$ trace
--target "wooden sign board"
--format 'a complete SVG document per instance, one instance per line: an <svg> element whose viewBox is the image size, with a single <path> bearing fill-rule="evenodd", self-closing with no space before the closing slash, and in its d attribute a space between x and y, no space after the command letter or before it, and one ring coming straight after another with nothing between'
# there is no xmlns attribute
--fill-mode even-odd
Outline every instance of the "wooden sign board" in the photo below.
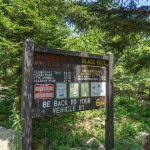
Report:
<svg viewBox="0 0 150 150"><path fill-rule="evenodd" d="M106 149L111 150L113 146L113 114L112 79L113 54L101 55L95 55L84 53L45 48L40 47L36 47L32 41L27 39L24 44L23 76L22 85L22 102L23 132L23 144L22 146L23 150L31 150L31 145L32 117L39 117L55 115L65 113L77 112L81 111L97 109L106 108Z"/></svg>
<svg viewBox="0 0 150 150"><path fill-rule="evenodd" d="M84 111L87 110L104 108L106 100L106 68L108 65L108 57L106 56L103 58L96 55L86 55L79 53L67 51L50 49L35 48L34 54L33 69L33 81L34 93L32 106L33 108L33 116L37 117L42 116L46 116L64 113Z"/></svg>

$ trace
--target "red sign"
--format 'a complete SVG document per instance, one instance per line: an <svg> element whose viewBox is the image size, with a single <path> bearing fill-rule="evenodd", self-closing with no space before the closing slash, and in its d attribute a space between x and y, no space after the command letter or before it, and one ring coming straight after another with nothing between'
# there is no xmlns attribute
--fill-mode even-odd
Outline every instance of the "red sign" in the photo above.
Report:
<svg viewBox="0 0 150 150"><path fill-rule="evenodd" d="M54 84L35 84L34 87L34 99L50 99L54 98Z"/></svg>

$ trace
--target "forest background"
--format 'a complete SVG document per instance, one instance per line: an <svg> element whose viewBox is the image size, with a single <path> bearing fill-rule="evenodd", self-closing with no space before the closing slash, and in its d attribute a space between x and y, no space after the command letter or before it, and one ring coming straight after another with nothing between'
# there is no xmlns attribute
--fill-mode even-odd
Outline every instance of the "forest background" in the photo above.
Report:
<svg viewBox="0 0 150 150"><path fill-rule="evenodd" d="M150 10L149 1L142 2L137 0L90 0L85 1L53 0L0 0L0 83L1 87L0 94L0 125L8 128L12 128L15 132L15 136L14 141L16 149L20 149L20 138L21 128L20 124L21 120L20 115L21 90L23 41L27 38L32 39L36 44L44 47L55 48L84 52L95 54L105 54L109 52L113 53L115 57L114 70L114 76L115 126L115 150L140 150L143 144L134 137L140 132L150 132L150 35ZM45 118L33 120L33 148L36 144L39 149L46 149L43 147L50 147L57 150L66 150L72 147L81 147L85 149L81 139L88 137L95 137L104 144L104 130L103 123L105 119L105 110L94 111L90 111ZM99 118L99 123L92 125L93 118ZM97 150L96 145L93 145L93 149Z"/></svg>

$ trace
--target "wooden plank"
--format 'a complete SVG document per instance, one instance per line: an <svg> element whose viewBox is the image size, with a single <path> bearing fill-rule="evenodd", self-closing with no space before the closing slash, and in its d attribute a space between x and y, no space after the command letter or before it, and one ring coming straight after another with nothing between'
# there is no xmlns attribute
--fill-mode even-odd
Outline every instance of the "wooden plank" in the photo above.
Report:
<svg viewBox="0 0 150 150"><path fill-rule="evenodd" d="M35 51L37 52L41 52L55 54L59 54L60 56L60 54L64 55L75 56L80 57L91 58L100 59L108 61L109 58L108 55L104 55L92 54L82 52L74 51L69 51L61 49L47 48L36 46L35 47Z"/></svg>
<svg viewBox="0 0 150 150"><path fill-rule="evenodd" d="M107 83L106 88L106 93L107 97L106 104L106 114L105 131L105 144L106 150L112 150L114 147L114 108L113 91L113 54L111 53L108 54L109 60L109 66L107 68L107 74L106 72L107 76L106 79Z"/></svg>
<svg viewBox="0 0 150 150"><path fill-rule="evenodd" d="M31 150L32 132L32 108L33 90L33 62L34 46L33 42L29 39L27 39L24 43L24 47L23 62L22 73L23 71L22 82L22 120L22 150Z"/></svg>

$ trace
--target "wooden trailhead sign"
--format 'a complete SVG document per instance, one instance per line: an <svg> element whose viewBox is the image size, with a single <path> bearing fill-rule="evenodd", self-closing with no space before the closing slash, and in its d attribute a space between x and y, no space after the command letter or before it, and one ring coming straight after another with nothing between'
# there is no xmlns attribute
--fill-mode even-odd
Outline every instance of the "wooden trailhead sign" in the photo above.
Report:
<svg viewBox="0 0 150 150"><path fill-rule="evenodd" d="M46 48L35 46L31 40L27 39L24 43L23 73L22 88L22 99L23 135L22 150L31 150L32 124L32 117L41 117L55 115L65 113L69 113L82 111L96 109L106 108L106 130L105 134L106 142L106 150L112 150L114 142L113 127L113 108L112 85L112 74L113 56L112 54L102 55L96 55L63 50Z"/></svg>
<svg viewBox="0 0 150 150"><path fill-rule="evenodd" d="M64 113L75 112L101 108L105 107L106 95L106 66L108 66L108 60L106 60L96 56L87 57L83 54L74 52L58 50L49 49L35 48L33 62L33 85L34 91L32 104L33 110L32 115L36 117L42 116L46 116Z"/></svg>

